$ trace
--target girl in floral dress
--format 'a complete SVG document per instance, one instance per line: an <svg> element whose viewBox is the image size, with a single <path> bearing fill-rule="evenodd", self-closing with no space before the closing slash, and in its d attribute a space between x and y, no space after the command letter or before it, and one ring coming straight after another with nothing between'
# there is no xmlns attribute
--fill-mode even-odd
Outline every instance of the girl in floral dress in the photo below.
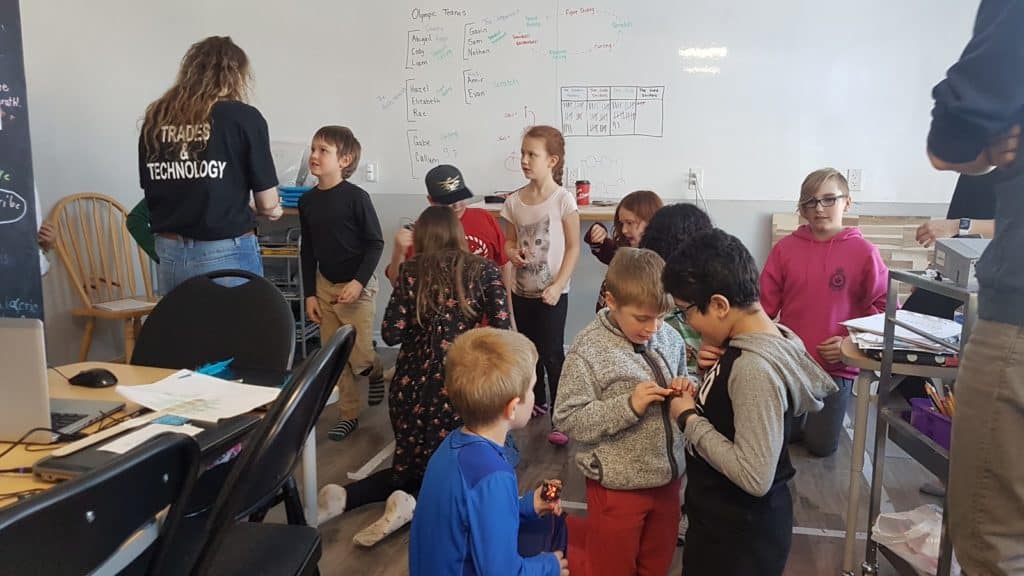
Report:
<svg viewBox="0 0 1024 576"><path fill-rule="evenodd" d="M447 435L462 424L451 405L444 384L445 352L457 336L477 326L483 321L493 328L510 329L511 322L501 270L488 260L468 252L462 226L452 210L445 206L430 206L416 220L413 240L415 256L401 265L381 329L381 337L389 346L400 345L395 372L389 391L389 413L395 437L395 450L391 467L345 487L329 484L320 491L320 522L365 504L387 500L384 516L354 536L354 543L370 547L411 520L417 493L430 457Z"/></svg>

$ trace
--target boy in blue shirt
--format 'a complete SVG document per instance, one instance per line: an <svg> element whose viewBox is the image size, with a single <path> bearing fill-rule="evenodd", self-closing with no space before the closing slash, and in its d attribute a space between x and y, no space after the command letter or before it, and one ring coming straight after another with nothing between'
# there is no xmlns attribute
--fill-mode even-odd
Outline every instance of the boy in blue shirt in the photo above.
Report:
<svg viewBox="0 0 1024 576"><path fill-rule="evenodd" d="M534 402L535 366L538 356L534 345L522 334L489 328L471 330L455 340L446 357L446 385L451 401L465 425L449 435L431 457L424 478L412 524L409 552L411 576L501 575L568 576L565 556L566 532L559 499L545 500L540 488L518 497L516 474L504 457L503 444L509 430L522 428L529 422Z"/></svg>

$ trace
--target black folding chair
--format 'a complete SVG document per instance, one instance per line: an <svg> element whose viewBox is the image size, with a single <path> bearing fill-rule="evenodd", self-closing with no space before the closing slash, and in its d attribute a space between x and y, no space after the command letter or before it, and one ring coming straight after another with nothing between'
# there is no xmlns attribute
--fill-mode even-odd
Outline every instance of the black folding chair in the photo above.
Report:
<svg viewBox="0 0 1024 576"><path fill-rule="evenodd" d="M332 389L347 362L355 341L355 329L344 325L311 359L298 369L249 441L236 462L213 508L206 532L205 544L199 554L194 574L317 574L316 563L321 553L319 533L315 528L290 522L286 525L238 521L247 516L265 510L288 481L294 483L292 475L306 438L313 429L323 410ZM297 498L292 502L285 501L289 516L304 517L301 504Z"/></svg>
<svg viewBox="0 0 1024 576"><path fill-rule="evenodd" d="M162 574L169 542L175 537L185 503L192 489L198 466L199 448L192 438L179 434L165 434L151 440L115 459L108 465L94 470L0 511L0 574L45 574L49 576L76 576L95 573L116 574ZM161 522L160 515L166 508L166 513Z"/></svg>
<svg viewBox="0 0 1024 576"><path fill-rule="evenodd" d="M246 369L284 372L290 369L294 351L295 333L295 320L290 306L278 289L266 279L244 270L223 270L191 278L176 287L159 301L143 325L132 355L131 364L176 369L197 367L204 364L234 358L232 365ZM223 278L242 278L248 280L243 284L229 288L214 281Z"/></svg>

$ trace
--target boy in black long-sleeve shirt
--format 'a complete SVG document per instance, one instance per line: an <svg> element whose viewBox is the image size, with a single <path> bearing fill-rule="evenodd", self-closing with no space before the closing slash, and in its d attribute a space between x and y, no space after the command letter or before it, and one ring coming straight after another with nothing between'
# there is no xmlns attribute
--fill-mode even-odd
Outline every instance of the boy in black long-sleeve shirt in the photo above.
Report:
<svg viewBox="0 0 1024 576"><path fill-rule="evenodd" d="M320 325L321 341L325 342L343 325L353 325L357 331L356 341L347 365L338 382L340 394L340 420L327 434L333 440L342 440L358 427L358 416L366 404L365 379L359 377L368 375L379 360L375 355L372 344L372 325L375 314L375 295L379 286L374 273L383 250L384 242L378 217L366 191L347 181L358 165L361 146L349 128L338 126L324 126L313 136L309 161L310 172L318 178L318 186L300 198L299 209L302 239L301 258L306 311L309 318Z"/></svg>

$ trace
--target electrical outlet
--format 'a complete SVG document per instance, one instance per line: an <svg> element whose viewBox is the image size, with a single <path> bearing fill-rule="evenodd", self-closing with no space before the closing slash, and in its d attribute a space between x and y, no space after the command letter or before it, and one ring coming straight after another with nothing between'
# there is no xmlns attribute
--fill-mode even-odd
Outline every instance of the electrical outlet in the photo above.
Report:
<svg viewBox="0 0 1024 576"><path fill-rule="evenodd" d="M847 177L849 188L851 192L862 190L862 169L854 168L847 171Z"/></svg>
<svg viewBox="0 0 1024 576"><path fill-rule="evenodd" d="M378 164L374 162L366 163L365 172L365 178L367 182L377 182L379 177Z"/></svg>
<svg viewBox="0 0 1024 576"><path fill-rule="evenodd" d="M703 190L703 170L700 168L690 168L688 171L687 186L689 191L693 191L695 192L699 189Z"/></svg>

